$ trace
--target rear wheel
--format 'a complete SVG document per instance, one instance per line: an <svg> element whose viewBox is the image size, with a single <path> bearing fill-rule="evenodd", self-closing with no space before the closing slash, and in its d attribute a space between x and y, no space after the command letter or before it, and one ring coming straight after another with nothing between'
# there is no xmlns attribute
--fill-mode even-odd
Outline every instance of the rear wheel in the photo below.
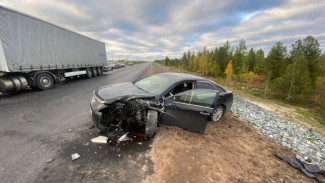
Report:
<svg viewBox="0 0 325 183"><path fill-rule="evenodd" d="M92 71L92 69L90 68L86 68L86 74L87 78L91 78L93 74Z"/></svg>
<svg viewBox="0 0 325 183"><path fill-rule="evenodd" d="M101 67L97 67L97 72L98 76L101 76L102 74L102 68Z"/></svg>
<svg viewBox="0 0 325 183"><path fill-rule="evenodd" d="M222 106L216 106L216 107L211 115L211 121L215 122L219 121L224 114L225 110L226 109Z"/></svg>
<svg viewBox="0 0 325 183"><path fill-rule="evenodd" d="M152 137L154 134L157 128L158 114L158 112L153 110L148 110L147 117L147 119L145 131L145 137Z"/></svg>
<svg viewBox="0 0 325 183"><path fill-rule="evenodd" d="M97 75L97 70L95 66L94 68L92 68L93 77L96 77Z"/></svg>
<svg viewBox="0 0 325 183"><path fill-rule="evenodd" d="M36 79L36 85L39 90L46 90L50 89L54 86L54 82L52 77L48 74L46 73L42 73L38 75Z"/></svg>

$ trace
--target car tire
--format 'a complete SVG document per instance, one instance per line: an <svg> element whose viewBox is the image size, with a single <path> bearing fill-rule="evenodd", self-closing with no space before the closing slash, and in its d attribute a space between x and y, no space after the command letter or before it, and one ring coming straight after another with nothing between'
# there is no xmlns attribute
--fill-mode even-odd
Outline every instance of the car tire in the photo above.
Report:
<svg viewBox="0 0 325 183"><path fill-rule="evenodd" d="M93 77L96 77L97 75L97 71L96 67L93 67L92 70Z"/></svg>
<svg viewBox="0 0 325 183"><path fill-rule="evenodd" d="M39 74L36 78L36 83L37 89L44 91L44 90L48 90L52 88L53 88L54 84L54 80L53 80L52 76L51 76L47 73L43 73Z"/></svg>
<svg viewBox="0 0 325 183"><path fill-rule="evenodd" d="M219 105L220 106L216 106L213 112L210 117L212 119L209 119L213 122L218 122L223 116L225 112L225 108L224 107Z"/></svg>
<svg viewBox="0 0 325 183"><path fill-rule="evenodd" d="M157 128L158 116L158 112L153 110L148 110L147 115L147 119L145 131L145 137L147 137L148 138L153 136Z"/></svg>
<svg viewBox="0 0 325 183"><path fill-rule="evenodd" d="M102 68L101 67L97 67L97 72L98 76L101 76L102 74Z"/></svg>
<svg viewBox="0 0 325 183"><path fill-rule="evenodd" d="M86 68L86 74L87 78L91 78L93 74L92 71L92 69L90 68Z"/></svg>

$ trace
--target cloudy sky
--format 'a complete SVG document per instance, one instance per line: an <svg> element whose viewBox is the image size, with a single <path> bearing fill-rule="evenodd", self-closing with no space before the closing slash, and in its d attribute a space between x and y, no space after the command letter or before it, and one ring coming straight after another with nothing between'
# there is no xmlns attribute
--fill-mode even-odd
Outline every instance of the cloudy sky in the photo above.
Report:
<svg viewBox="0 0 325 183"><path fill-rule="evenodd" d="M106 48L109 59L113 58L148 60L158 59L167 56L172 58L181 56L184 51L191 50L202 50L205 45L211 49L223 45L228 38L232 46L236 46L240 39L245 39L247 44L248 48L263 48L266 54L277 41L281 41L288 46L298 39L302 39L310 34L319 40L323 51L325 47L325 0L252 0L248 1L238 0L123 0L92 1L82 0L0 0L1 5L26 13L106 43Z"/></svg>

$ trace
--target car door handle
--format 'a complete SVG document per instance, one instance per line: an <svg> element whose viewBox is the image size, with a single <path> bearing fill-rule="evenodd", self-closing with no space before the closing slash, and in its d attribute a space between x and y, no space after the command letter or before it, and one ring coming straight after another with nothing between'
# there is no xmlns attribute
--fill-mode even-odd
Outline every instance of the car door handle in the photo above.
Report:
<svg viewBox="0 0 325 183"><path fill-rule="evenodd" d="M210 115L210 113L204 112L200 112L200 114L205 115Z"/></svg>

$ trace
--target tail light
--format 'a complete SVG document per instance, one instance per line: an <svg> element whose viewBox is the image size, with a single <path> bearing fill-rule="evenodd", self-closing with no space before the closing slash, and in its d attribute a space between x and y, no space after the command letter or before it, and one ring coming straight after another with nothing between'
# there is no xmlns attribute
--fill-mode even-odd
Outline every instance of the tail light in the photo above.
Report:
<svg viewBox="0 0 325 183"><path fill-rule="evenodd" d="M233 92L232 94L233 98L235 95Z"/></svg>

